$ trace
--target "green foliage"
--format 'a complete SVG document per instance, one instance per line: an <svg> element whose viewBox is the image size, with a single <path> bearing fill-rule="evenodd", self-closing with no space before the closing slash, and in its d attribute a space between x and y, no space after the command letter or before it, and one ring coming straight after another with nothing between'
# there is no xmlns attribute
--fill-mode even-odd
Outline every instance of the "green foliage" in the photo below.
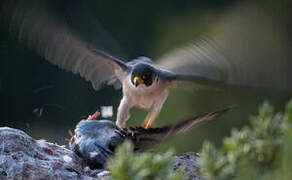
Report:
<svg viewBox="0 0 292 180"><path fill-rule="evenodd" d="M230 137L224 139L222 147L218 150L211 142L205 142L202 149L200 164L204 179L210 180L226 180L230 179L237 180L273 180L275 179L288 180L292 179L292 170L291 172L292 162L292 99L287 105L284 113L275 113L273 108L269 103L265 102L260 108L257 116L252 116L250 122L250 126L242 128L241 130L233 129ZM110 180L180 180L184 178L182 173L175 174L172 169L172 152L170 151L162 155L147 153L134 153L132 145L128 141L117 149L115 157L108 163L108 167L111 172Z"/></svg>
<svg viewBox="0 0 292 180"><path fill-rule="evenodd" d="M149 153L144 153L138 154L133 152L133 145L129 142L127 142L118 148L114 158L108 164L108 168L111 172L110 180L183 180L183 174L179 173L175 174L172 168L172 156L173 154L171 150L162 155L160 155Z"/></svg>
<svg viewBox="0 0 292 180"><path fill-rule="evenodd" d="M202 156L199 163L200 163L205 179L213 180L230 179L263 179L267 180L274 179L292 179L292 174L291 170L292 164L292 154L290 153L292 150L292 99L286 106L285 113L274 113L274 109L270 104L266 102L260 107L258 116L252 116L250 122L251 126L239 130L233 129L230 137L224 139L222 148L216 149L210 142L205 142L202 149Z"/></svg>

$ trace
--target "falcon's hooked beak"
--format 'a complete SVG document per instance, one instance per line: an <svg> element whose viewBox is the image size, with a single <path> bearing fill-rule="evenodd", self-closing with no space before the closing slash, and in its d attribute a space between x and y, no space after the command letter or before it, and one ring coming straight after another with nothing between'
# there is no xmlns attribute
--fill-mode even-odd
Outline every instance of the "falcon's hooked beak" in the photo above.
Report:
<svg viewBox="0 0 292 180"><path fill-rule="evenodd" d="M141 77L135 76L133 80L135 87L136 87L140 84L144 82L144 81Z"/></svg>

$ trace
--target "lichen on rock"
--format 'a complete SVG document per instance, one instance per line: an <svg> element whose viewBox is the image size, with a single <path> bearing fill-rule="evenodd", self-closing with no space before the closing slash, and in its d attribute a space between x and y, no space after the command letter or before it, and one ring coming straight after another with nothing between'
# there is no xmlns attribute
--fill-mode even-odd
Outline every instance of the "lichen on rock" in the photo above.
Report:
<svg viewBox="0 0 292 180"><path fill-rule="evenodd" d="M184 176L191 180L198 180L202 179L201 174L202 174L199 167L198 162L199 158L199 154L195 152L187 152L175 157L174 155L173 160L173 165L174 171L178 171L183 170L184 174Z"/></svg>

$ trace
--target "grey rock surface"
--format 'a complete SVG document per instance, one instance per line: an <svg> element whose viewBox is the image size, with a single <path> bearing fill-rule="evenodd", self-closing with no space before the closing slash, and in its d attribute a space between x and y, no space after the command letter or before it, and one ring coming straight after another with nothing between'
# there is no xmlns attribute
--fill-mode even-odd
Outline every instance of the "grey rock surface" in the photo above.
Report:
<svg viewBox="0 0 292 180"><path fill-rule="evenodd" d="M109 175L109 171L103 169L95 170L90 169L75 153L70 150L56 144L50 143L43 140L35 140L24 132L23 131L7 127L0 127L0 180L68 180L97 180L104 179ZM174 158L174 170L183 169L186 176L193 180L199 180L199 169L197 163L198 153L188 152Z"/></svg>
<svg viewBox="0 0 292 180"><path fill-rule="evenodd" d="M83 166L83 161L71 151L62 146L47 142L43 140L35 140L22 131L15 129L6 127L2 127L0 130L0 179L3 180L56 180L60 179L69 180L86 180L101 179L101 177L106 175L108 171L102 170L92 170Z"/></svg>
<svg viewBox="0 0 292 180"><path fill-rule="evenodd" d="M185 177L187 177L187 179L194 180L202 180L201 176L202 176L200 169L198 165L199 154L194 152L187 152L175 157L174 158L174 162L173 167L175 171L183 170L184 172Z"/></svg>

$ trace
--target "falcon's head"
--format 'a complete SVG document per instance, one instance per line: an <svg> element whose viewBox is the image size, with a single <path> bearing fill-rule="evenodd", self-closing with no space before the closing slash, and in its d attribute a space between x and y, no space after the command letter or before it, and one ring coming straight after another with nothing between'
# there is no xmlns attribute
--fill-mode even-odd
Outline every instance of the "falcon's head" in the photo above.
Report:
<svg viewBox="0 0 292 180"><path fill-rule="evenodd" d="M143 84L147 87L151 86L157 77L156 69L152 66L150 64L144 63L137 63L133 68L131 74L131 83L136 87L137 87L141 84Z"/></svg>

